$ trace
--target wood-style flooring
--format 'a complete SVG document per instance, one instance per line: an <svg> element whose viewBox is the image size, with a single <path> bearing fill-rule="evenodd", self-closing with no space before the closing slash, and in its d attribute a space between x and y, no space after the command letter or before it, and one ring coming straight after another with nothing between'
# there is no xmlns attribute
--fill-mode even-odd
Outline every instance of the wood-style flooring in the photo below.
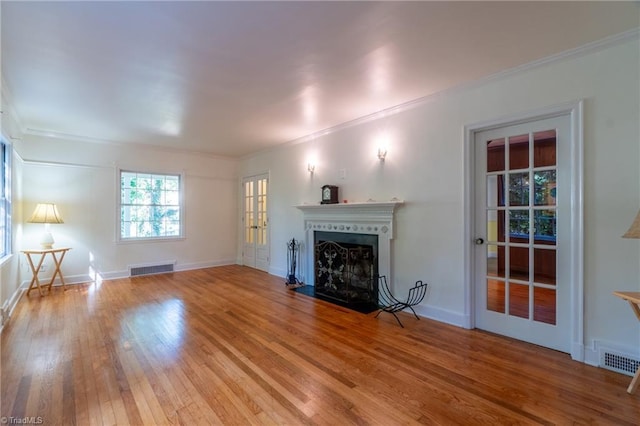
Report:
<svg viewBox="0 0 640 426"><path fill-rule="evenodd" d="M24 296L1 338L1 415L15 420L27 417L47 425L278 424L359 425L434 424L450 425L555 424L589 424L640 425L640 394L626 394L630 377L573 361L566 354L476 330L467 330L401 313L405 329L399 327L393 316L357 313L286 289L283 280L239 265L177 273L117 280L54 289L49 296Z"/></svg>

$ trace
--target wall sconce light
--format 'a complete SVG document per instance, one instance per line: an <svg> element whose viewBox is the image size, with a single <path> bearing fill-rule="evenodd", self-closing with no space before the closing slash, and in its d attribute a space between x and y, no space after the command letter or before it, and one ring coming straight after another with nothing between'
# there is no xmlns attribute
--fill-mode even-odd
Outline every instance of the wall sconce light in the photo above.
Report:
<svg viewBox="0 0 640 426"><path fill-rule="evenodd" d="M310 162L309 162L307 166L307 169L310 174L313 174L315 170L315 164Z"/></svg>
<svg viewBox="0 0 640 426"><path fill-rule="evenodd" d="M387 154L387 149L385 148L378 148L377 155L379 160L384 162Z"/></svg>

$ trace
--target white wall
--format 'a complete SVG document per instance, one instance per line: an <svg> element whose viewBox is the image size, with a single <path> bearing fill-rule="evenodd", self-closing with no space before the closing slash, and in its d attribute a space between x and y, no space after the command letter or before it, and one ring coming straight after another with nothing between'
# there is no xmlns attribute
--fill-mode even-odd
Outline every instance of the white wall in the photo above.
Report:
<svg viewBox="0 0 640 426"><path fill-rule="evenodd" d="M73 248L66 256L63 269L68 282L86 282L96 272L104 278L126 276L129 266L170 261L180 270L235 263L237 210L237 161L202 155L159 150L146 147L127 147L115 144L91 143L29 135L14 146L23 160L21 181L23 188L22 197L23 215L14 217L14 221L23 223L23 233L19 243L21 248L37 247L43 225L26 223L37 202L56 202L65 224L51 225L57 247L68 246ZM159 173L185 173L186 239L177 241L116 243L116 237L118 168ZM26 280L31 277L25 261L21 259L21 280Z"/></svg>
<svg viewBox="0 0 640 426"><path fill-rule="evenodd" d="M282 274L286 267L285 242L291 238L304 239L302 213L293 205L319 202L321 184L338 184L341 189L340 198L352 201L403 199L407 203L397 211L396 238L393 243L394 258L393 267L395 281L404 291L419 278L432 285L422 311L436 318L463 324L465 283L463 267L464 173L463 165L464 126L580 99L585 99L584 156L585 192L585 344L589 350L594 342L623 350L640 358L640 326L625 302L611 295L614 290L640 290L640 242L620 238L632 221L640 205L640 45L637 35L594 51L577 54L432 97L400 113L335 131L309 142L288 146L245 158L240 167L240 176L270 170L271 263L273 273ZM382 165L376 158L376 136L383 129L392 135L386 160ZM316 157L316 171L311 176L306 169L309 157ZM346 169L346 178L340 179L339 169Z"/></svg>

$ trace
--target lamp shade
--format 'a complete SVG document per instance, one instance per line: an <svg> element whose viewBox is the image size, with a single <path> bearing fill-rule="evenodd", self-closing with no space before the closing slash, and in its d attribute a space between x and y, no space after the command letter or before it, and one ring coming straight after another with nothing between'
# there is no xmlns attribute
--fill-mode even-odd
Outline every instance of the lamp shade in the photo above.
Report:
<svg viewBox="0 0 640 426"><path fill-rule="evenodd" d="M623 238L636 238L636 239L640 238L640 211L639 211L632 224L625 234L624 233Z"/></svg>
<svg viewBox="0 0 640 426"><path fill-rule="evenodd" d="M55 204L51 203L39 203L36 207L31 217L28 221L30 223L34 223L57 224L64 223L59 213Z"/></svg>

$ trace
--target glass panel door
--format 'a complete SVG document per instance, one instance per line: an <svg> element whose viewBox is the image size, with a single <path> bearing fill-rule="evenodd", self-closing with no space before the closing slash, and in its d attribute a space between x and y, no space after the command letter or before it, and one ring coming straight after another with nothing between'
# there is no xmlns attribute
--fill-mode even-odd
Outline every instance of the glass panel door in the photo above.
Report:
<svg viewBox="0 0 640 426"><path fill-rule="evenodd" d="M478 327L546 346L568 351L569 338L568 317L564 311L569 309L569 288L558 288L559 276L564 273L558 266L559 251L558 216L567 207L568 199L561 196L570 190L558 178L558 157L568 151L559 149L559 144L568 141L568 126L562 117L482 132L476 134L476 180L477 218L476 227L479 236L487 236L477 240L479 250L476 265L476 322Z"/></svg>
<svg viewBox="0 0 640 426"><path fill-rule="evenodd" d="M268 191L268 175L262 175L246 178L244 179L242 188L243 198L243 264L248 266L267 271L269 260L268 231L268 213L267 209Z"/></svg>
<svg viewBox="0 0 640 426"><path fill-rule="evenodd" d="M492 139L486 142L487 181L487 204L486 208L487 226L487 309L535 321L540 321L555 325L556 321L556 197L556 129Z"/></svg>

